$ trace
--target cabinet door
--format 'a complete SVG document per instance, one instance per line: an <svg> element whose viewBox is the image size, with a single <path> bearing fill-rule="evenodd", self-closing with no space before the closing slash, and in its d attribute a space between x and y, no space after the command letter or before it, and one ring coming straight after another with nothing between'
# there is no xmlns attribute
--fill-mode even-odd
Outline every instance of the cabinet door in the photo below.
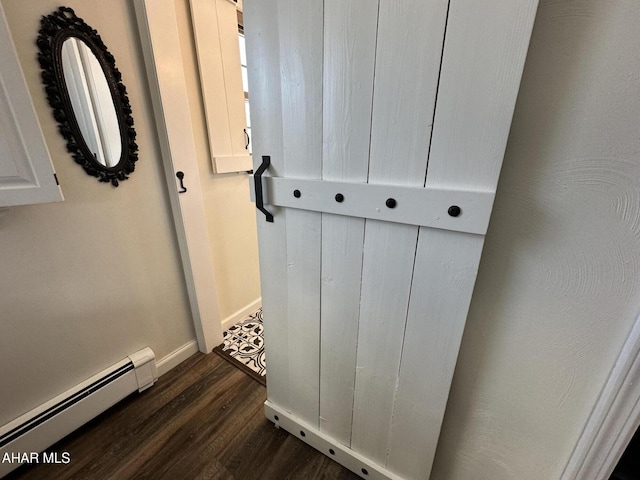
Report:
<svg viewBox="0 0 640 480"><path fill-rule="evenodd" d="M57 182L49 154L27 88L1 5L0 6L0 207L7 206L54 202L63 200L62 194Z"/></svg>
<svg viewBox="0 0 640 480"><path fill-rule="evenodd" d="M246 0L244 4L256 174L266 174L256 185L256 195L273 217L258 215L260 258L267 362L268 418L366 478L427 479L432 465L489 220L537 4L537 0L348 0Z"/></svg>

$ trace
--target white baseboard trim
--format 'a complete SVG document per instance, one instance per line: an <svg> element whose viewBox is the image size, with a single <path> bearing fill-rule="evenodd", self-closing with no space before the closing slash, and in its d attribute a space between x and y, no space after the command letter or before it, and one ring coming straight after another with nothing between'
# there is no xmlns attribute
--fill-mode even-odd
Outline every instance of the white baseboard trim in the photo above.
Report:
<svg viewBox="0 0 640 480"><path fill-rule="evenodd" d="M606 383L595 405L560 480L588 480L609 478L640 423L640 315L638 317L630 332Z"/></svg>
<svg viewBox="0 0 640 480"><path fill-rule="evenodd" d="M262 305L261 296L259 298L242 308L226 318L222 322L222 331L224 332L237 323L243 320L250 315L256 312Z"/></svg>
<svg viewBox="0 0 640 480"><path fill-rule="evenodd" d="M273 404L267 400L264 405L266 417L278 427L283 429L358 475L368 480L403 480L398 476L394 474L360 454L343 445L299 419L283 409Z"/></svg>
<svg viewBox="0 0 640 480"><path fill-rule="evenodd" d="M161 359L157 363L157 368L158 376L162 376L170 370L178 365L199 351L197 340L194 339L175 350Z"/></svg>

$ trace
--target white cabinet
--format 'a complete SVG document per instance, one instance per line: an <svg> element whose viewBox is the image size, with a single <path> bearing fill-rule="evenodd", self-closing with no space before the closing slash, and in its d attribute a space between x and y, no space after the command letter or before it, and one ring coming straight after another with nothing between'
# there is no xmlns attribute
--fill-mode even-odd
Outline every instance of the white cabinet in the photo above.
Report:
<svg viewBox="0 0 640 480"><path fill-rule="evenodd" d="M190 0L191 13L199 66L201 86L213 166L216 173L224 173L251 170L252 162L247 146L247 123L245 115L245 100L242 79L238 36L237 3L229 0Z"/></svg>
<svg viewBox="0 0 640 480"><path fill-rule="evenodd" d="M11 37L2 7L0 4L0 207L61 201L63 197L57 182L51 161L23 75Z"/></svg>

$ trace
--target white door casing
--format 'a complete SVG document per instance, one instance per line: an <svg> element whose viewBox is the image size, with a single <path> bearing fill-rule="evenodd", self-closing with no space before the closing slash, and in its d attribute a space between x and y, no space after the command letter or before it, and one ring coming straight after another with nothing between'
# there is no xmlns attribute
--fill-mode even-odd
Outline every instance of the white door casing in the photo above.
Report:
<svg viewBox="0 0 640 480"><path fill-rule="evenodd" d="M468 0L344 1L247 0L244 6L254 142L254 168L257 172L263 155L271 160L261 182L266 209L275 216L271 223L259 211L258 226L268 384L267 417L365 478L427 478L432 464L488 223L538 0Z"/></svg>
<svg viewBox="0 0 640 480"><path fill-rule="evenodd" d="M145 62L167 184L182 261L199 350L204 353L209 353L222 342L221 322L215 287L215 280L194 141L192 131L177 23L173 0L135 0L134 4ZM175 176L182 171L184 184ZM181 183L187 187L182 193Z"/></svg>

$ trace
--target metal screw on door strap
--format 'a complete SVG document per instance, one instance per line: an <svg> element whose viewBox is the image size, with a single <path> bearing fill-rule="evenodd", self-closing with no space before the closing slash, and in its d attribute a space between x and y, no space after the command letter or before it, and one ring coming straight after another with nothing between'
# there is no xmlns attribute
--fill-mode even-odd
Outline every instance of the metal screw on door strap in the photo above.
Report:
<svg viewBox="0 0 640 480"><path fill-rule="evenodd" d="M298 189L294 190L293 194L295 198L299 198L301 197L301 193Z"/></svg>
<svg viewBox="0 0 640 480"><path fill-rule="evenodd" d="M335 195L335 198L336 202L341 203L344 201L344 195L340 193L339 193Z"/></svg>
<svg viewBox="0 0 640 480"><path fill-rule="evenodd" d="M394 198L390 198L386 200L386 206L389 208L395 208L397 204L397 202Z"/></svg>
<svg viewBox="0 0 640 480"><path fill-rule="evenodd" d="M448 208L448 214L453 217L456 217L460 215L461 211L460 207L455 205Z"/></svg>

